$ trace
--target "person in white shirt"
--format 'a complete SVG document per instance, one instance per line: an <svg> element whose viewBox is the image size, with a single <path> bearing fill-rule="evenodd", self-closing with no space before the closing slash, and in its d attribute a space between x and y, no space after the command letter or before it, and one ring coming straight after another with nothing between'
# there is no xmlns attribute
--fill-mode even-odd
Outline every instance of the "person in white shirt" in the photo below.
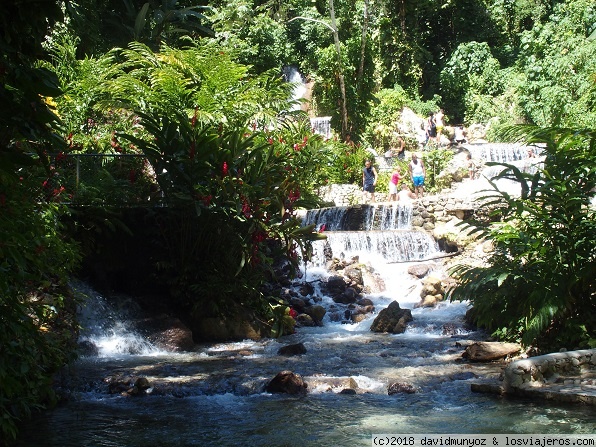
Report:
<svg viewBox="0 0 596 447"><path fill-rule="evenodd" d="M409 165L409 172L413 182L415 192L417 198L423 197L424 191L424 182L426 173L424 165L422 159L419 160L416 154L412 154L412 159Z"/></svg>

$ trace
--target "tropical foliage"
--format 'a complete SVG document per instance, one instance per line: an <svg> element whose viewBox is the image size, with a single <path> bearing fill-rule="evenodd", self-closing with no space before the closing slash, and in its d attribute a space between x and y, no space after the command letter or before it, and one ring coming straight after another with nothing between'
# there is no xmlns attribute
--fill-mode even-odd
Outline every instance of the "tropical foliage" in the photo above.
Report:
<svg viewBox="0 0 596 447"><path fill-rule="evenodd" d="M539 129L524 126L508 130L504 136L512 138L525 136L527 142L544 144L544 165L538 165L536 173L524 173L514 166L505 164L499 177L518 182L522 193L518 198L497 190L484 205L491 208L494 223L476 228L479 233L493 242L494 249L486 267L457 266L452 273L461 281L451 299L469 299L473 305L473 315L476 322L489 330L500 339L521 342L542 351L596 346L596 290L594 280L596 272L596 255L594 251L596 223L596 212L593 202L593 192L596 187L596 132L586 129L551 128Z"/></svg>
<svg viewBox="0 0 596 447"><path fill-rule="evenodd" d="M0 415L0 445L15 439L18 421L24 419L35 409L51 403L55 398L52 388L52 377L72 356L77 327L74 321L73 301L69 297L65 283L79 258L76 246L67 240L60 224L60 218L67 210L60 204L66 193L61 187L50 155L67 146L58 133L58 121L48 98L61 94L57 78L51 71L34 66L34 56L42 52L39 45L47 27L62 17L58 4L33 5L14 2L3 2L0 6L0 19L3 31L0 36L0 45L3 49L0 59L0 100L3 106L0 111L0 248Z"/></svg>
<svg viewBox="0 0 596 447"><path fill-rule="evenodd" d="M377 150L393 144L394 123L404 105L423 116L443 106L451 122L527 123L548 128L556 124L565 128L531 133L531 140L545 143L546 163L531 179L508 165L506 172L524 185L521 199L500 194L497 222L483 229L497 246L489 267L457 269L461 284L455 296L473 298L478 320L501 337L540 347L593 345L594 309L593 207L587 202L594 180L594 138L592 129L595 118L596 5L590 0L470 0L334 1L335 23L327 1L293 0L281 3L269 0L211 1L200 7L190 0L60 1L34 0L27 2L0 2L0 98L3 105L0 115L0 351L0 430L4 439L14 438L16 421L51 398L49 377L68 359L71 340L63 329L70 321L66 282L81 255L60 224L69 204L78 202L103 206L164 200L176 211L157 228L176 228L155 235L165 254L159 263L178 303L183 309L209 308L215 313L231 301L255 308L276 335L292 329L287 309L261 288L280 264L297 272L299 257L308 257L312 229L301 229L293 211L316 204L316 187L327 182L360 182L360 170L369 144ZM354 145L313 135L305 114L293 111L291 87L280 79L283 66L298 66L306 82L314 81L310 111L332 117L333 128L350 134ZM440 170L446 154L429 152L426 165ZM102 222L116 232L108 209L101 209Z"/></svg>

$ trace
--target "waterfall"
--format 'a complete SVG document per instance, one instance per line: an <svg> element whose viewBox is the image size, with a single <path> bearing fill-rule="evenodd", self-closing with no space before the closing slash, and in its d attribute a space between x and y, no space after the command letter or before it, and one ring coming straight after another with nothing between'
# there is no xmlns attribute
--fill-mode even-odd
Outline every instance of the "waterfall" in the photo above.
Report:
<svg viewBox="0 0 596 447"><path fill-rule="evenodd" d="M411 227L411 223L413 207L412 203L395 202L388 204L375 204L369 207L365 217L365 230L385 230L408 229Z"/></svg>
<svg viewBox="0 0 596 447"><path fill-rule="evenodd" d="M346 228L346 219L349 208L347 207L331 207L327 208L323 208L311 210L308 210L305 215L302 222L303 226L311 225L315 225L316 230L333 231L338 231Z"/></svg>
<svg viewBox="0 0 596 447"><path fill-rule="evenodd" d="M310 118L311 125L313 132L321 135L328 139L332 137L331 128L331 116L326 116L324 117L316 117Z"/></svg>
<svg viewBox="0 0 596 447"><path fill-rule="evenodd" d="M313 266L324 266L326 262L325 253L325 246L329 247L334 257L341 258L350 258L357 256L361 259L374 265L428 259L439 251L438 245L432 236L423 231L403 230L395 231L356 231L344 232L338 231L326 233L327 241L316 241L314 247Z"/></svg>
<svg viewBox="0 0 596 447"><path fill-rule="evenodd" d="M544 159L543 148L536 146L528 146L519 144L501 143L482 143L465 146L472 156L473 160L508 164L517 167L521 172L533 174L543 167ZM477 199L487 195L487 191L492 191L493 187L489 184L488 180L493 180L499 190L518 197L521 193L520 183L507 179L494 179L506 168L500 164L495 166L484 166L477 179L470 181L465 181L455 187L454 197L465 197L471 199ZM528 150L534 151L535 157L528 157Z"/></svg>
<svg viewBox="0 0 596 447"><path fill-rule="evenodd" d="M72 281L71 286L74 292L81 300L83 304L79 311L79 318L81 325L81 332L78 341L83 345L96 347L98 357L111 357L121 355L146 355L161 352L154 345L131 327L129 313L122 309L115 309L113 305L107 302L106 298L88 285L80 281Z"/></svg>
<svg viewBox="0 0 596 447"><path fill-rule="evenodd" d="M395 230L410 229L413 210L413 203L393 202L391 203L382 203L367 205L360 205L349 207L345 206L324 208L307 211L303 219L303 225L315 225L316 230L325 231L388 230Z"/></svg>
<svg viewBox="0 0 596 447"><path fill-rule="evenodd" d="M529 146L521 144L501 143L482 143L480 144L471 144L464 146L467 148L474 159L480 159L491 162L507 163L528 158L528 149L532 149L536 155L541 152L540 149L534 146Z"/></svg>
<svg viewBox="0 0 596 447"><path fill-rule="evenodd" d="M297 102L292 106L292 110L301 110L301 105L298 100L302 99L307 89L302 77L302 76L296 67L292 66L287 66L283 68L283 75L286 81L294 84L292 99Z"/></svg>

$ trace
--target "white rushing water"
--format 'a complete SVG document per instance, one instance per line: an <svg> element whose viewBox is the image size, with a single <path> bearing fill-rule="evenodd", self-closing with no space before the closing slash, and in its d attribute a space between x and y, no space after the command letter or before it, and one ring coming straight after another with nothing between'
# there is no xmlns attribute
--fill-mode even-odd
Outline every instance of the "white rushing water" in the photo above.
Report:
<svg viewBox="0 0 596 447"><path fill-rule="evenodd" d="M336 258L355 258L380 277L386 289L366 295L374 302L375 312L356 324L332 318L348 309L327 296L323 285L332 272L325 270L324 241L316 243L314 261L306 267L305 276L295 284L296 290L305 281L314 286L312 300L328 309L322 326L299 328L296 333L282 338L197 345L193 352L173 353L157 349L126 323L130 310L122 313L89 287L79 283L77 289L88 297L81 339L97 345L100 355L80 359L70 370L71 400L23 425L20 447L91 447L268 446L370 446L372 433L595 433L596 425L591 408L505 399L491 395L471 393L470 382L477 377L499 375L500 365L467 364L460 358L466 341L484 336L464 326L463 317L469 306L464 302L444 302L434 308L419 308L421 281L408 273L408 267L421 263L428 265L432 275L441 276L444 272L440 262L429 260L439 254L435 240L426 233L404 229L344 232L338 221L346 210L328 209L317 222L325 222L328 247ZM378 312L395 300L404 308L410 308L414 319L403 334L382 334L369 331ZM290 370L303 376L309 385L306 396L275 395L264 392L264 386L281 370ZM151 395L132 397L109 393L106 378L116 376L146 377L152 385ZM308 352L291 358L278 354L279 347L302 342ZM417 393L388 395L388 385L395 382L409 383ZM356 394L342 394L343 388L355 388Z"/></svg>

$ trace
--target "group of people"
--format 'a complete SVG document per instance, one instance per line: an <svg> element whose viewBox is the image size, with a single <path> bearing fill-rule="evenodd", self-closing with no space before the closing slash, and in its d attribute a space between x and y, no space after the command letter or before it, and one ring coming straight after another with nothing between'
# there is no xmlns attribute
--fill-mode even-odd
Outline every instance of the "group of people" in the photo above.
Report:
<svg viewBox="0 0 596 447"><path fill-rule="evenodd" d="M423 197L424 191L424 183L426 172L424 164L422 160L418 158L416 154L412 154L412 159L408 166L409 174L412 179L415 193L412 192L406 183L402 181L403 178L399 167L395 167L389 181L389 201L401 201ZM375 202L375 191L378 178L378 174L370 160L366 160L362 178L364 192L369 196L371 202ZM401 181L401 190L398 193L398 186Z"/></svg>

